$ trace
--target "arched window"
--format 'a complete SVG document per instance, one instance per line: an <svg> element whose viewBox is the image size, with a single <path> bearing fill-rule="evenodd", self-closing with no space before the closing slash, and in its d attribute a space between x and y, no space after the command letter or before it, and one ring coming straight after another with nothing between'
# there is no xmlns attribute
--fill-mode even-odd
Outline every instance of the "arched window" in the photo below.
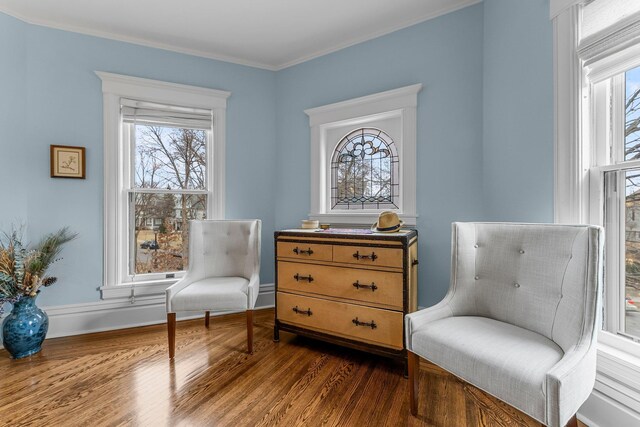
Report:
<svg viewBox="0 0 640 427"><path fill-rule="evenodd" d="M358 128L345 135L337 145L333 153L331 163L331 203L332 209L352 210L375 209L398 209L399 188L398 175L399 163L396 147L390 136L380 129L372 128Z"/></svg>

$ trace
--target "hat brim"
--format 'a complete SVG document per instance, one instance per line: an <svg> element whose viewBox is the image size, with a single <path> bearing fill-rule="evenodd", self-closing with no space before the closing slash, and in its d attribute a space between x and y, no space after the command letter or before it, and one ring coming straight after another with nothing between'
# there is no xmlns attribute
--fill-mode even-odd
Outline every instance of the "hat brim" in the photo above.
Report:
<svg viewBox="0 0 640 427"><path fill-rule="evenodd" d="M395 226L391 227L382 229L378 228L378 222L376 221L371 227L371 231L381 233L393 233L397 232L402 228L403 224L404 224L402 220Z"/></svg>

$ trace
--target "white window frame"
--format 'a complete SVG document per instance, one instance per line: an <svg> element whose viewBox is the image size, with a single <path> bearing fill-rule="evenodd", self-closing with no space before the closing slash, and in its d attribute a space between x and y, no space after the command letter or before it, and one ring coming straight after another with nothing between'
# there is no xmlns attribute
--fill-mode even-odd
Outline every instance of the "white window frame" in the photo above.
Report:
<svg viewBox="0 0 640 427"><path fill-rule="evenodd" d="M422 83L310 109L303 111L309 116L311 151L310 165L311 201L309 218L334 224L370 224L376 221L380 211L389 209L345 210L330 210L331 186L331 156L335 147L340 141L328 140L327 133L338 127L352 126L354 130L359 127L368 127L377 120L396 118L400 121L401 133L400 140L393 139L398 151L400 172L399 177L399 198L400 208L396 211L406 225L416 225L417 216L416 207L417 95L422 88Z"/></svg>
<svg viewBox="0 0 640 427"><path fill-rule="evenodd" d="M100 288L103 299L110 298L131 297L160 294L184 273L177 273L173 279L137 280L128 274L128 254L130 243L127 238L129 225L128 212L128 191L124 187L127 169L120 166L127 161L129 154L121 140L124 136L123 127L120 110L122 98L131 99L168 105L208 109L212 111L213 119L213 128L208 147L207 179L212 181L208 184L207 210L209 218L224 218L225 206L225 131L227 98L232 94L226 91L172 83L97 71L96 73L102 81L104 133L104 283Z"/></svg>
<svg viewBox="0 0 640 427"><path fill-rule="evenodd" d="M612 135L608 134L609 124L598 124L595 118L604 112L598 110L603 104L594 102L596 97L609 95L597 92L593 84L608 73L613 74L616 53L639 34L634 30L630 32L628 26L607 29L606 34L596 34L587 40L580 40L581 16L581 0L551 0L551 14L554 30L554 55L555 163L554 218L556 223L588 223L604 225L603 205L604 185L603 174L612 155L610 150ZM598 353L596 382L593 397L579 411L595 417L593 421L610 422L612 418L638 420L625 409L615 413L608 413L602 420L599 414L603 402L612 402L616 409L627 406L640 414L640 344L602 329L598 336ZM605 311L607 316L620 317L621 304L618 295L605 295ZM598 138L607 140L607 144L595 144ZM613 267L604 265L606 271ZM611 293L617 290L607 289ZM624 67L616 71L624 71Z"/></svg>
<svg viewBox="0 0 640 427"><path fill-rule="evenodd" d="M625 83L624 76L618 74L602 81L594 81L590 91L592 103L589 135L592 135L591 162L588 185L590 190L588 221L606 227L605 253L605 290L604 297L605 306L604 321L604 330L618 338L628 339L638 342L638 338L624 338L620 332L625 321L625 291L621 274L625 267L625 233L622 227L617 228L607 227L607 219L604 210L609 210L609 217L617 217L616 225L625 224L625 209L621 207L624 201L625 178L621 173L617 178L615 184L618 196L606 198L604 175L608 172L623 172L627 170L640 168L640 160L624 161ZM640 58L629 64L633 69L640 64ZM634 349L636 356L640 357L640 345Z"/></svg>

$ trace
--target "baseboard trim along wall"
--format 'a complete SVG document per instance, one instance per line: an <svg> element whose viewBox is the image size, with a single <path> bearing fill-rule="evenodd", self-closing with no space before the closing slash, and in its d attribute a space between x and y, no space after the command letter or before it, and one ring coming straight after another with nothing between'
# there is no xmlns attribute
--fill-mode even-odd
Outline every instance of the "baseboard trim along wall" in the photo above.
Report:
<svg viewBox="0 0 640 427"><path fill-rule="evenodd" d="M43 307L49 317L49 330L46 339L136 327L164 323L166 323L165 295L137 297L133 302L128 298L103 300L97 302L59 306ZM261 284L258 298L256 304L256 309L273 307L275 303L275 284ZM203 317L204 313L178 313L178 320ZM210 313L214 315L221 315L229 313Z"/></svg>
<svg viewBox="0 0 640 427"><path fill-rule="evenodd" d="M608 397L596 389L592 393L588 399L579 410L577 417L580 421L590 427L607 427L630 426L640 426L640 414L633 411L616 401Z"/></svg>

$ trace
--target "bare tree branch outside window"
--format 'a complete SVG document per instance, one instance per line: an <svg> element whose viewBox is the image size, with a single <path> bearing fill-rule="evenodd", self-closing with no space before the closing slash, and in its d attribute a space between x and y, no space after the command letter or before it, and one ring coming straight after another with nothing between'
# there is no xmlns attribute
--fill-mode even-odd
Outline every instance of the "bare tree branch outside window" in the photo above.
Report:
<svg viewBox="0 0 640 427"><path fill-rule="evenodd" d="M164 194L153 194L135 191L134 203L135 217L135 274L178 271L186 268L188 264L188 220L205 218L207 201L205 194L186 194L182 190L206 190L206 180L207 132L203 130L154 126L144 126L136 125L134 181L136 190L165 189Z"/></svg>
<svg viewBox="0 0 640 427"><path fill-rule="evenodd" d="M332 209L397 209L399 193L398 172L398 157L393 140L383 130L372 128L360 128L350 132L338 143L334 152L331 165L332 171Z"/></svg>
<svg viewBox="0 0 640 427"><path fill-rule="evenodd" d="M624 172L625 176L625 292L624 306L625 310L625 333L640 337L640 276L640 169L631 169ZM624 161L640 160L640 68L628 71L625 76L626 96L625 102L624 155Z"/></svg>

